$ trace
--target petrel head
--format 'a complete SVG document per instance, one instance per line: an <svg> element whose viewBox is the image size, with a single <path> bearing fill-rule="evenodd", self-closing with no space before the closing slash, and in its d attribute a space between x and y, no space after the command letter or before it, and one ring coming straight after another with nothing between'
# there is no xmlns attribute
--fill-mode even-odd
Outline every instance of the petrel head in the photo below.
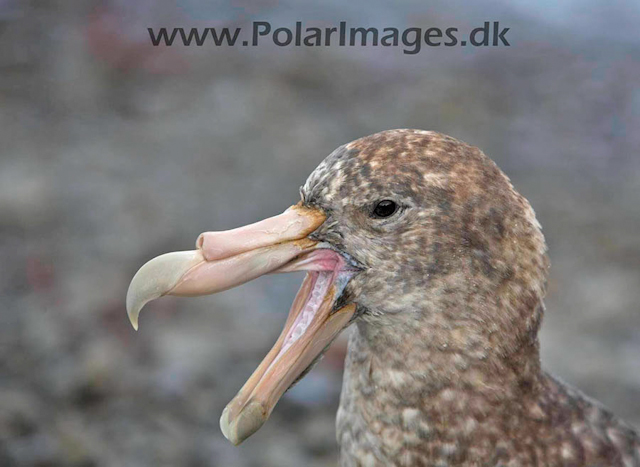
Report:
<svg viewBox="0 0 640 467"><path fill-rule="evenodd" d="M363 269L345 288L343 301L358 304L357 314L374 321L377 315L387 321L394 314L437 314L447 309L446 321L450 324L470 318L487 323L486 328L507 328L513 332L528 335L537 331L540 319L539 311L530 311L543 297L548 264L545 241L533 211L527 200L514 190L509 180L492 161L478 149L439 133L419 130L389 130L365 137L338 148L311 174L302 190L303 202L326 213L327 219L309 238L331 244L336 250L346 254ZM496 313L496 300L503 300L501 308L510 308L502 313Z"/></svg>
<svg viewBox="0 0 640 467"><path fill-rule="evenodd" d="M202 233L196 243L196 250L164 254L146 263L133 278L127 297L128 314L136 330L140 311L146 302L164 295L192 296L210 294L236 286L267 273L308 271L279 339L249 380L224 410L220 422L223 433L236 445L254 433L267 419L282 394L309 369L339 333L354 320L362 319L388 326L412 316L446 325L471 318L489 329L510 329L515 339L536 334L540 317L529 305L542 299L547 266L544 240L532 210L527 201L514 190L506 176L479 150L439 133L416 130L391 130L371 135L339 147L318 166L301 189L301 201L280 215L231 231ZM501 313L490 307L502 299Z"/></svg>

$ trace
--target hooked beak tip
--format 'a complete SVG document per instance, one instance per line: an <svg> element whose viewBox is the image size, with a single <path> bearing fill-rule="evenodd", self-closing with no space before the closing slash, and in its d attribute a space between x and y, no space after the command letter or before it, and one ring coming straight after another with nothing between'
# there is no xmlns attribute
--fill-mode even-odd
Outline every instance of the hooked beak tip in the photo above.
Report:
<svg viewBox="0 0 640 467"><path fill-rule="evenodd" d="M136 295L134 288L130 287L127 294L126 300L126 304L127 314L131 324L134 330L138 331L138 320L141 309L147 301L140 301Z"/></svg>
<svg viewBox="0 0 640 467"><path fill-rule="evenodd" d="M128 317L134 329L138 331L138 321L140 312L147 303L164 295L172 293L173 289L187 271L195 265L203 261L201 254L197 250L167 253L152 259L143 265L134 276L127 291L126 306Z"/></svg>
<svg viewBox="0 0 640 467"><path fill-rule="evenodd" d="M128 317L132 326L135 331L138 331L138 326L139 328L138 322L139 310L135 311L131 309L127 309L127 311Z"/></svg>

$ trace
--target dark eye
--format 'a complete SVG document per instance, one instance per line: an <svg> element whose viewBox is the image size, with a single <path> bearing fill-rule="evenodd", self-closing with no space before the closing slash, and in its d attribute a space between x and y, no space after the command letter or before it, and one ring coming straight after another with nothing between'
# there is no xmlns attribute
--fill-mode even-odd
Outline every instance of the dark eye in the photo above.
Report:
<svg viewBox="0 0 640 467"><path fill-rule="evenodd" d="M386 218L391 216L397 211L398 207L394 201L390 200L383 200L378 202L373 211L373 217L380 218Z"/></svg>

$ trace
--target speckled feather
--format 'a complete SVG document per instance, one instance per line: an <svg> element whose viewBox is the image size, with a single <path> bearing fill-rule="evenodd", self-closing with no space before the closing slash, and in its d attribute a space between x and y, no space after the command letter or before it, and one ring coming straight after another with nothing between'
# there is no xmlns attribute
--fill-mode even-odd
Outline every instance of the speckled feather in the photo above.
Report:
<svg viewBox="0 0 640 467"><path fill-rule="evenodd" d="M389 130L356 140L333 151L310 176L301 191L304 203L324 209L329 218L313 237L333 243L365 268L348 284L341 302L357 301L358 311L350 339L337 425L342 466L541 466L640 467L640 444L637 433L599 405L545 373L540 367L538 333L544 308L543 301L548 265L544 238L531 206L513 187L509 180L481 150L439 133L417 130ZM372 207L382 199L394 199L401 208L390 220L371 218Z"/></svg>

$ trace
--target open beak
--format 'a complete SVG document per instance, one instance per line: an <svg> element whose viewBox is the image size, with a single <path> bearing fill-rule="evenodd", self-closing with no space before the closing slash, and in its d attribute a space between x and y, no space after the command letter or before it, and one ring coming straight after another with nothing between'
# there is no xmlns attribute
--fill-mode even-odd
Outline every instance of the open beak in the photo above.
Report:
<svg viewBox="0 0 640 467"><path fill-rule="evenodd" d="M355 303L335 310L336 303L348 281L356 272L338 252L306 237L323 223L326 217L322 211L297 204L279 215L244 227L222 232L206 232L197 237L196 250L168 253L152 259L140 268L130 284L126 299L127 311L133 327L137 330L139 312L147 302L165 295L194 296L211 294L232 288L268 273L300 271L308 272L294 300L282 333L273 347L233 400L224 409L220 422L222 433L236 446L260 428L267 419L281 396L323 352L355 314Z"/></svg>

